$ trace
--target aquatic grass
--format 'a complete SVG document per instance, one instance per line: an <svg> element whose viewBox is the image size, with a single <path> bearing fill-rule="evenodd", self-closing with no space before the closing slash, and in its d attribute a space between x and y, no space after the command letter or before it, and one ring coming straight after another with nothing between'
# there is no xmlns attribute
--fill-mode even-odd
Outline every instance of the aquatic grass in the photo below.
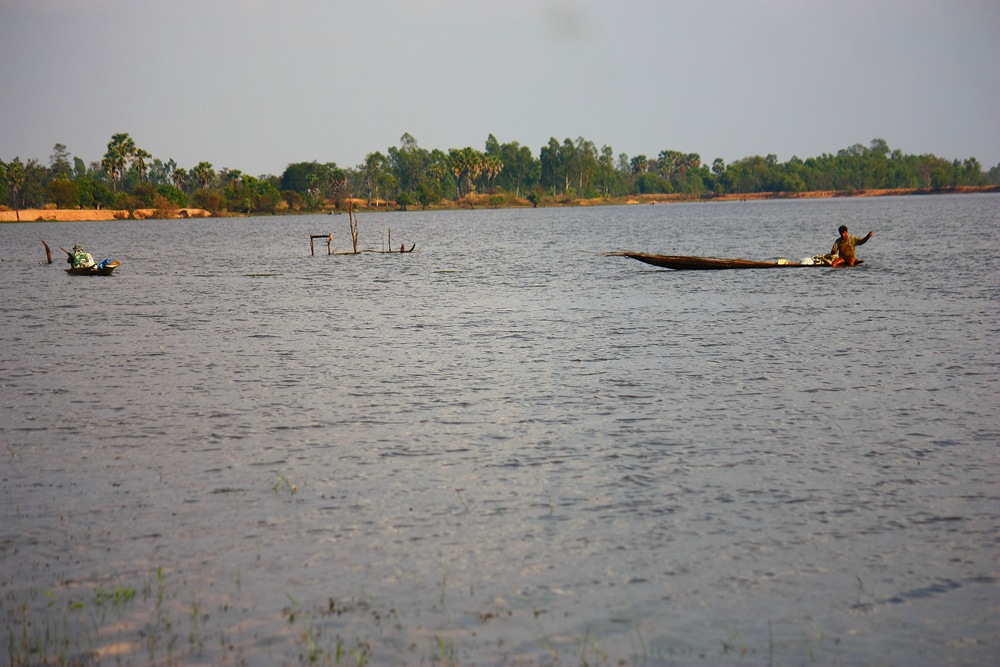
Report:
<svg viewBox="0 0 1000 667"><path fill-rule="evenodd" d="M95 593L95 603L99 606L109 603L116 607L120 606L132 601L137 593L134 588L124 588L116 586L112 590L107 591L99 587Z"/></svg>
<svg viewBox="0 0 1000 667"><path fill-rule="evenodd" d="M82 665L96 663L106 651L101 649L98 639L101 629L108 624L108 610L117 613L116 623L127 613L127 607L137 598L134 588L116 586L108 590L99 586L92 591L93 598L87 602L74 594L63 602L55 592L47 590L41 592L41 596L49 601L40 609L31 607L30 600L33 596L29 593L28 598L16 607L16 612L7 614L8 636L7 654L11 665ZM40 610L50 612L61 608L65 610L60 614L47 613L42 620L37 620L36 615Z"/></svg>
<svg viewBox="0 0 1000 667"><path fill-rule="evenodd" d="M438 555L439 567L441 571L440 590L440 609L443 614L446 608L446 592L448 580L448 573L447 564L444 559L443 554L439 551Z"/></svg>
<svg viewBox="0 0 1000 667"><path fill-rule="evenodd" d="M548 626L556 620L547 609L465 608L458 619L447 618L444 607L449 574L442 554L439 590L432 592L423 609L432 612L428 624L406 627L393 605L381 605L363 592L358 596L330 597L314 605L287 592L281 609L253 609L234 600L233 593L223 594L209 614L202 596L183 592L160 567L137 586L101 583L86 589L28 591L17 605L5 595L2 608L7 629L7 662L12 666L138 664L178 665L191 663L225 665L268 660L273 664L321 665L331 667L365 667L370 664L431 665L456 667L464 662L499 661L528 666L550 666L741 664L782 664L782 660L805 664L822 662L824 651L839 642L817 630L796 638L776 639L769 621L767 645L755 648L745 641L739 629L729 627L714 649L709 646L680 648L680 642L659 640L650 645L639 626L620 638L632 649L605 645L609 638L589 626L575 630ZM283 619L284 624L260 636L259 619ZM525 639L524 626L529 618L538 626L533 639ZM237 570L229 585L242 595L242 574ZM511 649L505 629L518 638L519 649Z"/></svg>
<svg viewBox="0 0 1000 667"><path fill-rule="evenodd" d="M438 664L444 667L458 667L458 663L456 655L456 649L454 643L450 642L439 636L435 638L438 646Z"/></svg>
<svg viewBox="0 0 1000 667"><path fill-rule="evenodd" d="M276 471L271 471L277 476L277 481L273 484L272 489L276 495L283 490L287 490L290 497L294 496L298 491L298 485L292 483L283 475L280 472Z"/></svg>
<svg viewBox="0 0 1000 667"><path fill-rule="evenodd" d="M588 650L594 655L598 662L595 664L607 664L610 658L607 653L602 650L597 639L593 637L589 627L581 640L578 663L582 667L589 667L592 663L587 659Z"/></svg>
<svg viewBox="0 0 1000 667"><path fill-rule="evenodd" d="M322 623L322 618L346 613L356 609L368 610L368 606L362 603L356 607L349 603L338 607L333 598L328 599L325 609L305 610L292 595L286 594L290 604L284 607L282 613L290 626L298 626L294 635L299 647L298 656L300 664L317 665L345 665L345 659L352 658L354 663L360 667L366 664L372 649L371 644L363 640L356 640L350 647L340 635L334 636L332 646L323 644L325 635Z"/></svg>
<svg viewBox="0 0 1000 667"><path fill-rule="evenodd" d="M740 636L739 632L733 629L729 629L726 638L721 640L722 650L722 654L737 653L742 658L751 653L751 649L744 643Z"/></svg>

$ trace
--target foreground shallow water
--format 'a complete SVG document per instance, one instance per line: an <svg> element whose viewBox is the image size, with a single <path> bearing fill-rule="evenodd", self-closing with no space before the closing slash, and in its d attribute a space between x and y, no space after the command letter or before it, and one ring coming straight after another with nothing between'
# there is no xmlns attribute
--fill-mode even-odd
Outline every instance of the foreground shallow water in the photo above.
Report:
<svg viewBox="0 0 1000 667"><path fill-rule="evenodd" d="M309 256L308 236L332 232L341 248L349 244L346 216L0 225L3 353L0 359L0 605L12 662L72 659L109 664L423 664L726 664L987 665L998 652L998 353L1000 274L982 252L998 246L997 195L362 215L362 246L418 244L406 255ZM791 260L828 250L840 224L877 236L859 251L869 264L852 270L670 272L602 253L611 249ZM124 263L112 279L68 277L58 265L41 265L42 240L67 247L77 242Z"/></svg>

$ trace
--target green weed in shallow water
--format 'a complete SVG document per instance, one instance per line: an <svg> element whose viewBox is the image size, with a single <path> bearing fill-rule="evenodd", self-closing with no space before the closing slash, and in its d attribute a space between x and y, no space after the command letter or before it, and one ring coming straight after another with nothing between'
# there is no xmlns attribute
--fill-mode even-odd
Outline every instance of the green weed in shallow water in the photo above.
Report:
<svg viewBox="0 0 1000 667"><path fill-rule="evenodd" d="M113 606L117 607L132 601L136 594L135 590L131 588L116 587L109 591L99 587L96 591L95 596L95 603L99 606L109 603Z"/></svg>
<svg viewBox="0 0 1000 667"><path fill-rule="evenodd" d="M81 590L78 584L71 592L30 591L22 604L5 595L0 610L7 628L7 664L17 667L30 665L201 664L236 665L251 663L365 667L370 664L428 665L455 667L461 663L580 666L625 665L763 664L800 664L823 663L823 649L837 646L839 642L819 632L780 641L768 623L764 643L756 646L740 635L745 629L730 629L712 646L690 646L680 640L657 637L650 644L637 627L631 632L631 648L619 645L624 638L580 628L575 631L550 610L508 608L504 602L488 608L472 606L452 614L444 614L444 598L450 593L449 607L455 607L455 590L448 591L449 569L441 559L439 590L432 584L425 591L421 613L401 619L394 606L382 606L367 596L339 598L326 597L317 605L288 595L286 604L259 609L235 601L231 592L212 602L211 620L205 609L204 588L181 604L181 593L161 568L150 575L143 586L103 585ZM242 577L237 571L228 588L242 589ZM525 637L524 625L539 624L534 637Z"/></svg>
<svg viewBox="0 0 1000 667"><path fill-rule="evenodd" d="M454 643L446 640L440 637L436 637L438 648L438 662L441 667L458 667L458 663L456 655L456 649Z"/></svg>
<svg viewBox="0 0 1000 667"><path fill-rule="evenodd" d="M289 496L294 496L298 491L298 486L292 483L283 475L277 471L273 471L277 477L277 481L273 484L272 489L276 495L280 493L284 490L288 492Z"/></svg>

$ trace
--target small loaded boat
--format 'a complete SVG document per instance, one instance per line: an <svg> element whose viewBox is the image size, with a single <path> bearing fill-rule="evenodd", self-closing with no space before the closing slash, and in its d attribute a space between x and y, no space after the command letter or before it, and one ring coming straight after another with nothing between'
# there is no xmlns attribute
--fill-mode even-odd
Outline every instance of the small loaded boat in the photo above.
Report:
<svg viewBox="0 0 1000 667"><path fill-rule="evenodd" d="M71 275L102 276L111 276L115 270L120 266L120 262L115 260L105 259L99 263L95 262L93 258L81 245L77 244L74 247L72 252L64 248L60 248L67 254L67 262L71 265L64 270Z"/></svg>
<svg viewBox="0 0 1000 667"><path fill-rule="evenodd" d="M631 258L657 267L678 270L715 270L738 269L764 269L802 267L833 266L831 255L819 255L797 261L782 259L771 261L763 261L692 256L684 256L664 255L624 251L607 253L607 256L621 256ZM858 260L857 264L861 264L863 260Z"/></svg>
<svg viewBox="0 0 1000 667"><path fill-rule="evenodd" d="M115 270L122 264L116 260L110 260L106 259L99 263L89 266L70 267L64 270L69 274L74 275L101 276L111 276Z"/></svg>

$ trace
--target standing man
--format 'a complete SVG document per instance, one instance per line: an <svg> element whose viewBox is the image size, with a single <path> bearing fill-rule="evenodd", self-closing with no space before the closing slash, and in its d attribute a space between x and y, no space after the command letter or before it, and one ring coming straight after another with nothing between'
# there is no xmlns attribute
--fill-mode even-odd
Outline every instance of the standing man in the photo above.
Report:
<svg viewBox="0 0 1000 667"><path fill-rule="evenodd" d="M850 266L854 266L857 262L855 254L855 246L865 244L873 235L874 231L869 231L865 237L849 236L847 225L839 227L840 236L835 242L830 253L833 255L832 266L839 266L843 265Z"/></svg>

